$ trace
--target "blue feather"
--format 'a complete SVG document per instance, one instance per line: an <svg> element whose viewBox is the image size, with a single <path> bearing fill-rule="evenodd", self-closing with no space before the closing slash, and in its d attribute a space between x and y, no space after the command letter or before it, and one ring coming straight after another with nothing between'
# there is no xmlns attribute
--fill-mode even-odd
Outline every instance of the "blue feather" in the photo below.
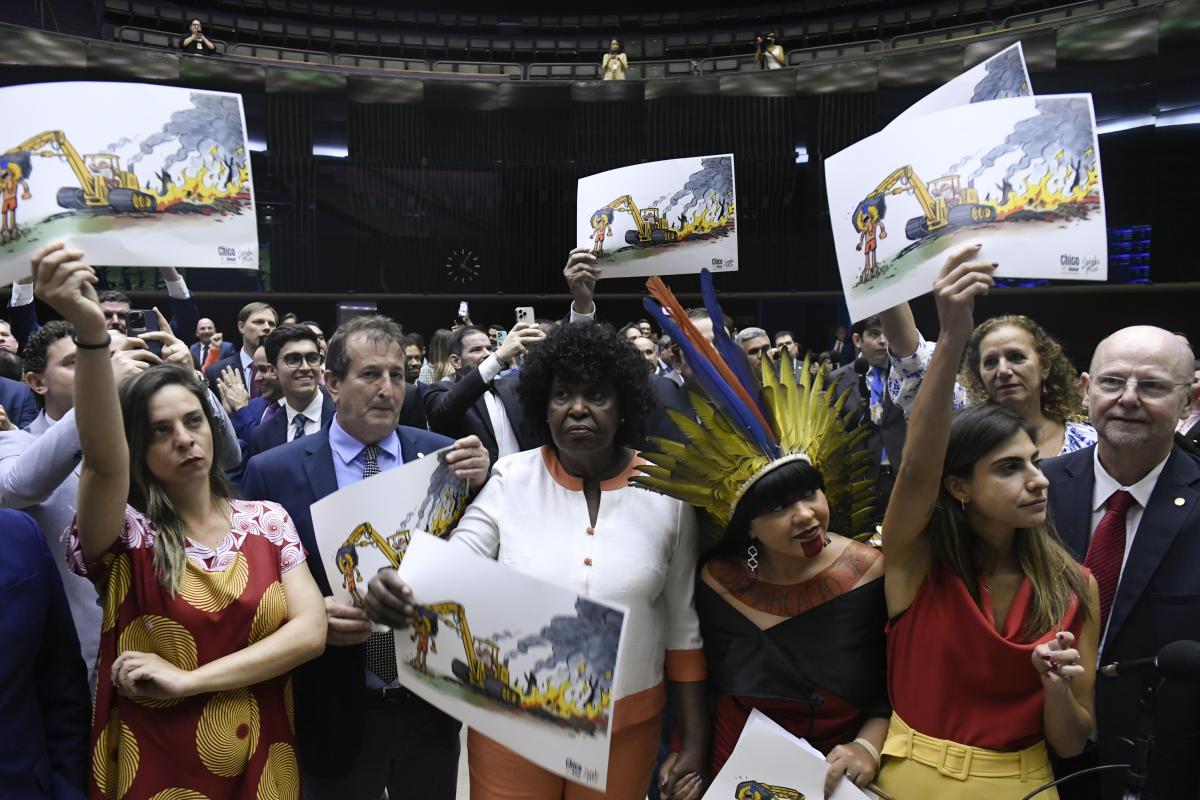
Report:
<svg viewBox="0 0 1200 800"><path fill-rule="evenodd" d="M765 428L754 413L746 405L705 356L701 354L675 323L651 297L643 300L644 307L655 319L663 330L683 349L686 360L699 387L738 428L766 454L773 458L779 456L779 447L772 432Z"/></svg>
<svg viewBox="0 0 1200 800"><path fill-rule="evenodd" d="M751 373L744 351L728 334L722 312L719 305L711 273L708 269L702 269L701 274L701 289L704 304L713 322L714 341L715 347L750 397L755 399L763 416L768 416L761 403L759 384Z"/></svg>

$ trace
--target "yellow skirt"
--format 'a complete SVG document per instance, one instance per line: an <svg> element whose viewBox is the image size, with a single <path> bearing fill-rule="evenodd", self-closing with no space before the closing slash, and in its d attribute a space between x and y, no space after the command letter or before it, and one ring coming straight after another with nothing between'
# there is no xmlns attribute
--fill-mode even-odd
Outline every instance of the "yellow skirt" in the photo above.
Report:
<svg viewBox="0 0 1200 800"><path fill-rule="evenodd" d="M1044 740L1020 751L1003 752L968 746L928 736L912 729L893 712L881 756L881 768L874 783L896 800L1018 800L1038 787L1053 780L1053 774ZM1058 800L1057 789L1051 788L1037 795L1038 800Z"/></svg>

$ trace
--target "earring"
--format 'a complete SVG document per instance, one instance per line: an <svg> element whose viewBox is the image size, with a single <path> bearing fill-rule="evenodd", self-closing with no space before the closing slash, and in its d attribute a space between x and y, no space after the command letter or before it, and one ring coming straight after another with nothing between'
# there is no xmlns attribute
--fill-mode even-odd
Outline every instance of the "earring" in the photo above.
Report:
<svg viewBox="0 0 1200 800"><path fill-rule="evenodd" d="M758 550L754 544L750 544L747 549L747 564L752 580L757 580L759 571Z"/></svg>
<svg viewBox="0 0 1200 800"><path fill-rule="evenodd" d="M966 510L967 502L965 498L960 498L960 502L963 513L965 514Z"/></svg>

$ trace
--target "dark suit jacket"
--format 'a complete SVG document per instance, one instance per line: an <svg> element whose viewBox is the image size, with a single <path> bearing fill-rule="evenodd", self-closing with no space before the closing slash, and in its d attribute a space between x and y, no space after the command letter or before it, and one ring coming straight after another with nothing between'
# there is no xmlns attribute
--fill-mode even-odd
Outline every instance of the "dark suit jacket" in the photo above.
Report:
<svg viewBox="0 0 1200 800"><path fill-rule="evenodd" d="M172 314L169 322L176 337L184 341L194 337L197 324L199 320L199 311L193 296L189 295L187 299L180 300L173 298L169 298ZM41 327L37 319L35 304L31 303L14 306L9 306L9 321L13 335L23 346L30 335Z"/></svg>
<svg viewBox="0 0 1200 800"><path fill-rule="evenodd" d="M232 342L222 341L220 345L219 353L220 359L226 359L236 354L236 349ZM200 361L202 344L198 341L191 344L189 349L197 369L202 366L201 359Z"/></svg>
<svg viewBox="0 0 1200 800"><path fill-rule="evenodd" d="M0 377L0 403L10 421L21 429L27 428L39 414L39 409L32 390L23 382Z"/></svg>
<svg viewBox="0 0 1200 800"><path fill-rule="evenodd" d="M653 406L646 421L646 438L653 436L684 442L684 437L667 413L670 408L694 419L695 415L685 389L668 378L657 375L651 375L651 385ZM638 450L646 449L657 450L647 442L635 446Z"/></svg>
<svg viewBox="0 0 1200 800"><path fill-rule="evenodd" d="M852 364L855 360L857 355L857 350L849 335L843 343L842 350L839 354L834 354L834 349L837 344L836 339L831 342L828 349L833 359L836 366L843 366Z"/></svg>
<svg viewBox="0 0 1200 800"><path fill-rule="evenodd" d="M318 658L293 670L295 725L301 761L306 773L334 779L347 775L361 746L365 696L363 688L364 668L360 647L330 647ZM338 490L327 426L320 432L261 453L248 462L242 486L244 497L281 503L293 521L308 555L308 566L324 596L333 595L316 542L310 510L311 504ZM453 443L445 437L403 426L398 428L403 463Z"/></svg>
<svg viewBox="0 0 1200 800"><path fill-rule="evenodd" d="M474 434L478 436L488 451L493 464L498 456L498 445L484 397L489 388L476 368L454 383L442 381L424 387L424 406L430 429L455 439ZM517 394L518 376L497 376L493 381L493 387L500 398L517 438L521 450L534 449L542 444L540 433L526 417Z"/></svg>
<svg viewBox="0 0 1200 800"><path fill-rule="evenodd" d="M1200 461L1176 445L1165 465L1141 519L1114 598L1101 664L1156 655L1165 644L1179 639L1200 640ZM1151 796L1164 800L1200 797L1200 774L1195 763L1200 751L1200 686L1167 682L1159 693L1154 728L1156 738L1150 768ZM1043 471L1050 481L1049 497L1052 514L1061 539L1077 559L1083 561L1090 541L1092 495L1095 481L1092 447L1042 462ZM1096 683L1096 707L1101 759L1107 763L1128 763L1132 750L1111 740L1122 735L1132 739L1142 685L1137 679L1099 677ZM1103 772L1104 797L1119 797L1123 771Z"/></svg>
<svg viewBox="0 0 1200 800"><path fill-rule="evenodd" d="M25 513L6 509L0 511L0 535L4 542L4 557L0 562L0 641L5 643L0 660L0 742L0 796L18 798L83 798L90 759L88 750L90 703L86 672L64 588L43 534L35 522Z"/></svg>
<svg viewBox="0 0 1200 800"><path fill-rule="evenodd" d="M288 426L286 409L281 408L273 417L264 424L258 425L251 434L249 449L244 451L247 460L257 454L287 443ZM327 427L335 412L336 408L332 400L323 388L319 389L323 398L320 423L322 428Z"/></svg>
<svg viewBox="0 0 1200 800"><path fill-rule="evenodd" d="M240 348L235 350L232 355L221 359L204 371L205 377L208 381L210 389L219 396L219 392L218 385L220 376L226 367L231 366L243 377L243 383L245 374L242 370L241 361Z"/></svg>
<svg viewBox="0 0 1200 800"><path fill-rule="evenodd" d="M872 455L872 479L877 481L880 491L875 510L874 521L880 521L885 510L892 481L879 481L879 467L882 450L886 450L893 473L899 467L907 430L907 424L902 410L893 403L889 392L885 389L883 396L883 412L878 426L868 420L872 432L865 442ZM851 363L831 373L830 379L835 388L835 397L839 397L844 392L849 392L844 411L862 408L864 401L860 387L860 380Z"/></svg>

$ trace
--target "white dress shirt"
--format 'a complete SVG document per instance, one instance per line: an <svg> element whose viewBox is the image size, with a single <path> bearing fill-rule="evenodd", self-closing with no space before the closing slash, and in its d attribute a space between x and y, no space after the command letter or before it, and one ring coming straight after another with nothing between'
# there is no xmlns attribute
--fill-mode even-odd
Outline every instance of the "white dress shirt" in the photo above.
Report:
<svg viewBox="0 0 1200 800"><path fill-rule="evenodd" d="M296 410L284 400L280 401L284 407L287 417L286 442L293 441L295 432L294 425L294 419L302 413L306 418L304 426L305 435L313 435L321 430L321 420L324 398L322 392L318 389L313 399L304 409Z"/></svg>
<svg viewBox="0 0 1200 800"><path fill-rule="evenodd" d="M490 354L479 366L480 376L489 387L488 391L484 393L484 400L497 442L498 458L522 451L515 432L501 399L491 388L492 382L505 368L494 354Z"/></svg>

